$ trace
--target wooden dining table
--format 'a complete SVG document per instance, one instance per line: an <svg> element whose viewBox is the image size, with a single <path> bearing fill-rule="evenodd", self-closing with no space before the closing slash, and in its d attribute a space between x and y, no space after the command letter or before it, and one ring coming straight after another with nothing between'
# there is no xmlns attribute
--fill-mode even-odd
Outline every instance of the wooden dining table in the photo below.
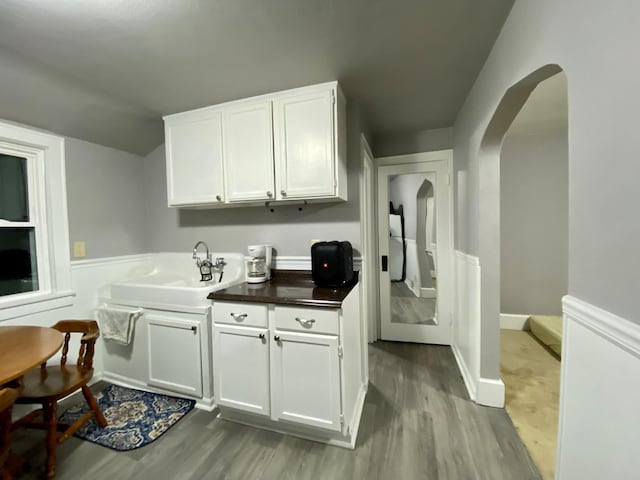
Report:
<svg viewBox="0 0 640 480"><path fill-rule="evenodd" d="M0 386L21 378L26 372L38 366L53 356L62 346L64 338L62 333L52 328L32 326L0 326Z"/></svg>

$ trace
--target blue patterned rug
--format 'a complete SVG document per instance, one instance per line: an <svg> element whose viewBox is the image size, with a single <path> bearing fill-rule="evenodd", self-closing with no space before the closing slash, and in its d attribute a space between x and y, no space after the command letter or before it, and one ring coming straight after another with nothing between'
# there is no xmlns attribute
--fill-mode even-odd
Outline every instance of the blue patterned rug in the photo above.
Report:
<svg viewBox="0 0 640 480"><path fill-rule="evenodd" d="M76 436L115 450L122 451L132 450L151 443L164 433L194 407L195 401L164 395L141 391L115 385L108 385L96 396L99 406L108 423L107 427L103 429L97 426L93 418L74 434ZM60 422L71 423L83 415L89 408L85 400L68 409L60 418Z"/></svg>

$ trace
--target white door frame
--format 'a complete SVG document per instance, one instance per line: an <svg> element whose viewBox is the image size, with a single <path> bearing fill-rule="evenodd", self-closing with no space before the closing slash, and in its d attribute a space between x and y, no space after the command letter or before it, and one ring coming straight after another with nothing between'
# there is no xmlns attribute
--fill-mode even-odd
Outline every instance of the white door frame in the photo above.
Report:
<svg viewBox="0 0 640 480"><path fill-rule="evenodd" d="M427 167L432 162L444 162L447 174L446 183L448 203L448 226L447 233L450 241L438 241L438 255L442 271L446 274L439 276L438 280L439 286L437 296L441 296L440 305L445 305L446 308L439 308L440 323L448 326L446 333L433 343L451 344L451 328L453 324L453 302L454 298L453 291L454 286L453 269L454 223L453 210L453 189L452 185L453 151L449 150L436 151L379 158L375 160L376 170L376 183L378 183L380 168L392 166L408 166L407 171L416 169L418 174L421 166ZM378 266L377 271L378 295L380 303L378 326L382 329L382 316L383 308L388 308L385 302L389 302L390 298L382 298L381 291L382 282L381 277L381 238L379 229L385 225L385 236L388 219L385 212L384 222L376 201L376 212L378 236L377 257ZM427 342L427 338L418 341Z"/></svg>
<svg viewBox="0 0 640 480"><path fill-rule="evenodd" d="M360 197L361 241L362 249L361 254L362 262L360 279L363 290L361 297L361 311L367 327L367 339L370 344L380 338L379 327L380 323L379 316L379 300L377 280L377 233L375 207L376 198L375 191L375 171L374 158L365 136L361 133L361 151L362 167L360 177Z"/></svg>

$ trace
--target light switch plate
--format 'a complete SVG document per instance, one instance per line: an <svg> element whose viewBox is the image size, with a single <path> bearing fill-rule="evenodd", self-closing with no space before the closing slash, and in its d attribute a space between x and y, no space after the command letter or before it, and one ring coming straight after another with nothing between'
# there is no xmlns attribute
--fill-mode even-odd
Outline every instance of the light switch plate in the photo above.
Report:
<svg viewBox="0 0 640 480"><path fill-rule="evenodd" d="M73 254L74 258L82 258L86 256L86 243L83 241L75 241L73 244Z"/></svg>

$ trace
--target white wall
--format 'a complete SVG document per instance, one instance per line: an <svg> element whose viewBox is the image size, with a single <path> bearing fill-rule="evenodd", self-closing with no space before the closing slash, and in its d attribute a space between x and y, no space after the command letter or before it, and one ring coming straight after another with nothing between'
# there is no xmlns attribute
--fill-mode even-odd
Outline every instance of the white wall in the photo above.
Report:
<svg viewBox="0 0 640 480"><path fill-rule="evenodd" d="M619 480L637 479L640 468L640 458L638 454L640 415L640 375L640 326L573 297L566 297L563 303L565 313L563 334L560 406L560 422L558 435L559 451L556 473L556 479L574 479L597 480L607 478Z"/></svg>
<svg viewBox="0 0 640 480"><path fill-rule="evenodd" d="M531 134L508 133L503 144L500 161L501 243L501 312L513 314L538 314L561 315L561 298L567 293L568 253L568 203L567 128Z"/></svg>

